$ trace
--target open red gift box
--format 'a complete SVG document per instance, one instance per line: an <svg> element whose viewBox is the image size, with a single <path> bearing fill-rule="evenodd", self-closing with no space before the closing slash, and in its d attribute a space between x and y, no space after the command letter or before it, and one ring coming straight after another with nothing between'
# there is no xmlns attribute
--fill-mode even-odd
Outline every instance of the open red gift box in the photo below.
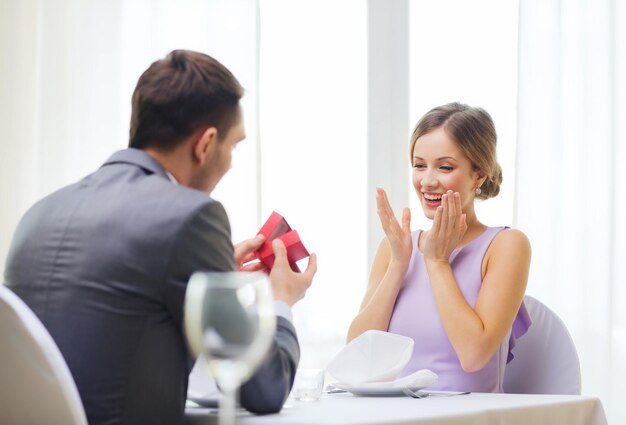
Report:
<svg viewBox="0 0 626 425"><path fill-rule="evenodd" d="M282 216L275 212L273 212L257 234L265 235L265 242L256 252L257 258L266 266L271 269L275 259L272 247L272 241L275 239L280 239L286 247L288 260L290 264L293 268L297 261L309 256L308 252L301 241L297 231L293 230Z"/></svg>

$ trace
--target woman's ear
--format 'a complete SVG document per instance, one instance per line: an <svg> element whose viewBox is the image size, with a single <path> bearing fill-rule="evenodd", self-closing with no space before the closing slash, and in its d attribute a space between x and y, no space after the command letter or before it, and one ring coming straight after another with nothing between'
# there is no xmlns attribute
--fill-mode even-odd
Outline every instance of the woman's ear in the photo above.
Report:
<svg viewBox="0 0 626 425"><path fill-rule="evenodd" d="M475 186L476 188L480 188L487 178L487 174L481 170L479 170L476 175Z"/></svg>
<svg viewBox="0 0 626 425"><path fill-rule="evenodd" d="M205 163L212 158L213 155L218 142L218 130L214 127L209 127L199 133L194 143L193 155L195 160L201 164Z"/></svg>

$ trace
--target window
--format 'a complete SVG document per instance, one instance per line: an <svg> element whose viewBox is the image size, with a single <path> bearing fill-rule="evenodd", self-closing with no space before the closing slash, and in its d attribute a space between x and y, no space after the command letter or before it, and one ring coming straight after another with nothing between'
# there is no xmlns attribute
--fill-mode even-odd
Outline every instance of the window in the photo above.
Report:
<svg viewBox="0 0 626 425"><path fill-rule="evenodd" d="M517 81L517 47L518 3L514 0L478 0L469 2L461 0L423 1L410 1L410 133L420 117L433 107L454 101L482 107L488 111L494 120L498 136L498 159L503 171L503 182L499 196L485 202L477 201L476 212L483 223L492 226L513 224L515 164ZM422 216L419 203L411 187L411 207L414 219L414 227L428 229L431 224ZM410 171L407 165L407 182ZM407 138L407 158L409 143Z"/></svg>
<svg viewBox="0 0 626 425"><path fill-rule="evenodd" d="M336 1L295 2L288 0L265 0L260 2L260 127L261 211L265 220L273 209L283 215L294 229L298 231L307 248L319 254L317 275L305 298L297 304L294 310L295 323L301 339L303 367L324 366L343 344L351 320L357 312L367 279L365 265L366 247L365 238L366 126L367 101L366 82L366 3L360 0Z"/></svg>

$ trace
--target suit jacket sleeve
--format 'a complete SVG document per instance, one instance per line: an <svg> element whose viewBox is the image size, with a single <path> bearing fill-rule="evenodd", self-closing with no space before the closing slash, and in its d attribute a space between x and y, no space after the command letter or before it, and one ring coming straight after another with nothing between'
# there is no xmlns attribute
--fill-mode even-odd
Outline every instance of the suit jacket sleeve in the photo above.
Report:
<svg viewBox="0 0 626 425"><path fill-rule="evenodd" d="M183 309L185 292L188 280L195 271L235 271L234 254L229 223L225 210L219 202L214 201L203 206L187 223L176 242L165 284L164 295L167 306L179 328L183 329ZM254 413L272 413L280 411L291 389L300 354L296 333L292 323L281 317L277 317L276 335L265 360L251 379L242 386L240 392L240 402L243 407Z"/></svg>

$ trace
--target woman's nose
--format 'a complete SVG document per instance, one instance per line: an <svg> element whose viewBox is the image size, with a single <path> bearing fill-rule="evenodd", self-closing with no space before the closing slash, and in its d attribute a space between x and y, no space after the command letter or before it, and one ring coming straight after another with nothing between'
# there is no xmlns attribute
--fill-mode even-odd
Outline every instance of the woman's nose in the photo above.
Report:
<svg viewBox="0 0 626 425"><path fill-rule="evenodd" d="M436 187L437 183L436 177L433 173L432 171L428 170L422 174L421 185L422 189L431 189Z"/></svg>

